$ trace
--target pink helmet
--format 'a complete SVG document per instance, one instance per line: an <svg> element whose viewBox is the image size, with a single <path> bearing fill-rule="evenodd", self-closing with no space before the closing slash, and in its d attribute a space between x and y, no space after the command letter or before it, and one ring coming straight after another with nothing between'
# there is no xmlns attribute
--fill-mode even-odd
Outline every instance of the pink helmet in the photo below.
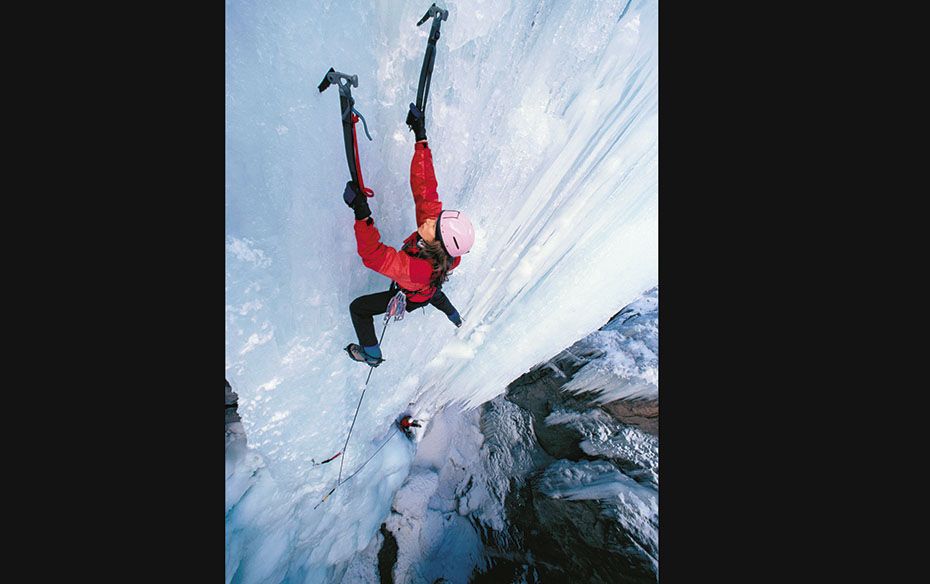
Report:
<svg viewBox="0 0 930 584"><path fill-rule="evenodd" d="M453 257L461 256L469 251L473 244L475 238L473 226L465 214L460 211L452 210L443 210L437 219L436 232L438 238L449 255Z"/></svg>

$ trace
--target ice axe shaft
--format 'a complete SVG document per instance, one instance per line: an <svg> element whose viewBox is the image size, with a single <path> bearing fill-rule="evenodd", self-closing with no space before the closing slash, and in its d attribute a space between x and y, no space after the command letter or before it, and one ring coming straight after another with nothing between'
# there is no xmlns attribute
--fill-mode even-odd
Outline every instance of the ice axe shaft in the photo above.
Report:
<svg viewBox="0 0 930 584"><path fill-rule="evenodd" d="M435 59L436 48L435 47L436 43L440 37L440 32L441 22L448 19L448 11L437 7L434 2L425 15L420 20L416 25L419 26L425 22L428 18L433 18L426 51L420 74L415 105L424 117L426 113L426 107Z"/></svg>
<svg viewBox="0 0 930 584"><path fill-rule="evenodd" d="M355 101L351 93L351 87L358 87L358 75L350 75L337 71L332 66L317 87L320 93L335 84L339 89L340 108L346 158L351 178L366 195L370 197L374 195L373 191L365 186L362 176L355 127L355 123L360 119L362 120L366 136L372 140L363 116L354 107Z"/></svg>

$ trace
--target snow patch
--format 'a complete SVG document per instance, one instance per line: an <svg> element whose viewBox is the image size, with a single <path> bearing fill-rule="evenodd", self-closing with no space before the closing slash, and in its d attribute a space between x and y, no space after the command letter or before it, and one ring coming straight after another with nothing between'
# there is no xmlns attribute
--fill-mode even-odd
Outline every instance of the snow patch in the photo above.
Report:
<svg viewBox="0 0 930 584"><path fill-rule="evenodd" d="M276 377L271 380L257 387L257 391L272 391L281 384L282 379Z"/></svg>
<svg viewBox="0 0 930 584"><path fill-rule="evenodd" d="M261 250L255 247L253 242L246 238L231 237L227 237L226 251L231 254L237 259L253 264L257 267L266 268L271 265L271 259Z"/></svg>
<svg viewBox="0 0 930 584"><path fill-rule="evenodd" d="M249 353L257 347L266 343L274 337L273 331L263 335L256 333L251 334L242 350L239 353L240 356Z"/></svg>

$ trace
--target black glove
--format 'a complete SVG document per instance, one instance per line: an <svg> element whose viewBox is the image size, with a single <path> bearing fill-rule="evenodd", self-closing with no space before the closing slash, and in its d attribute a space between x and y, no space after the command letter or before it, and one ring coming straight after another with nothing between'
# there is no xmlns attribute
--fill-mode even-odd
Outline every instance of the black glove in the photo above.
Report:
<svg viewBox="0 0 930 584"><path fill-rule="evenodd" d="M367 202L367 196L362 192L354 181L347 181L343 196L345 203L354 210L356 220L363 220L372 214Z"/></svg>
<svg viewBox="0 0 930 584"><path fill-rule="evenodd" d="M426 140L427 138L425 130L425 122L423 113L419 111L415 104L411 102L406 121L407 125L414 131L416 141Z"/></svg>
<svg viewBox="0 0 930 584"><path fill-rule="evenodd" d="M455 326L460 328L462 326L463 320L459 314L457 310L451 314L447 315L448 318Z"/></svg>

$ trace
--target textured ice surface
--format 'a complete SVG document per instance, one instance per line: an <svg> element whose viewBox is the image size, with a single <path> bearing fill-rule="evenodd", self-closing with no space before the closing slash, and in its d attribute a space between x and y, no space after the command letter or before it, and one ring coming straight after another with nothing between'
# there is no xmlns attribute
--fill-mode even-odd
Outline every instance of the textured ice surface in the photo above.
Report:
<svg viewBox="0 0 930 584"><path fill-rule="evenodd" d="M482 439L477 422L479 413L476 409L464 414L451 408L438 413L430 422L427 433L419 444L417 454L407 479L394 500L387 526L397 540L399 551L394 573L394 582L433 582L440 578L451 584L467 584L473 566L483 567L483 543L468 516L478 511L489 499L478 460Z"/></svg>
<svg viewBox="0 0 930 584"><path fill-rule="evenodd" d="M359 139L365 183L377 192L370 205L385 242L396 246L416 228L408 180L414 138L403 123L407 105L414 98L429 25L413 26L430 4L393 1L256 2L229 0L226 4L226 111L225 374L238 394L243 427L263 465L248 488L227 489L227 576L237 582L338 581L353 556L369 546L412 462L413 445L391 435L390 424L404 408L429 415L448 400L472 407L495 396L524 371L601 325L620 306L657 283L658 144L657 2L445 2L450 17L442 26L426 121L445 208L466 210L476 227L477 242L444 288L466 321L460 330L429 306L388 327L382 348L387 361L373 373L347 453L333 463L311 466L341 450L368 370L346 358L341 348L355 340L347 308L354 297L388 288L389 280L363 267L355 249L352 214L340 197L347 177L335 87L320 95L316 87L329 67L360 77L353 94L375 140ZM376 458L314 511L313 507L334 485L340 461L351 474L387 439L391 439Z"/></svg>
<svg viewBox="0 0 930 584"><path fill-rule="evenodd" d="M590 360L563 386L564 390L577 393L590 392L597 394L596 401L602 404L621 399L653 399L658 397L659 376L658 371L658 286L645 293L612 318L608 324L571 346L567 352Z"/></svg>
<svg viewBox="0 0 930 584"><path fill-rule="evenodd" d="M498 538L506 535L505 501L512 488L519 486L533 465L530 452L535 444L531 418L524 410L504 399L497 399L487 405L483 415L485 421L479 426L480 410L474 409L463 413L448 407L432 419L421 441L410 474L396 496L387 525L397 538L399 550L394 576L396 582L434 582L439 577L450 583L467 583L474 569L483 570L488 566L482 535L494 530Z"/></svg>

